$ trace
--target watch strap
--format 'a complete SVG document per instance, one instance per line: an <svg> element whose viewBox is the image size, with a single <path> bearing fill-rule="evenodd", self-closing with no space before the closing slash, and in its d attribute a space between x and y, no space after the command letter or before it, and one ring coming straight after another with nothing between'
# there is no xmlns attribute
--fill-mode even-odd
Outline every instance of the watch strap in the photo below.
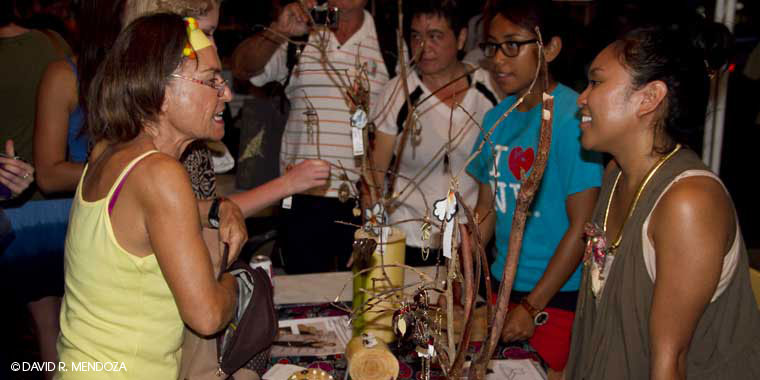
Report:
<svg viewBox="0 0 760 380"><path fill-rule="evenodd" d="M528 301L526 297L521 299L520 304L531 316L533 320L534 326L541 326L547 323L549 315L546 311L540 310L535 307Z"/></svg>
<svg viewBox="0 0 760 380"><path fill-rule="evenodd" d="M532 318L534 318L543 310L540 310L535 307L528 301L527 297L523 297L520 301L520 305L529 313Z"/></svg>

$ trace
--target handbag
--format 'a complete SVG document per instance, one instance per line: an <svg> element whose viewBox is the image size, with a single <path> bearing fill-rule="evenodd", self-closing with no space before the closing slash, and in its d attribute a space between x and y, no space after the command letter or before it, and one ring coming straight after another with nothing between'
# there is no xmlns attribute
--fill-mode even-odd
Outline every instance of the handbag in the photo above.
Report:
<svg viewBox="0 0 760 380"><path fill-rule="evenodd" d="M216 338L207 338L198 335L188 328L185 328L184 340L182 348L182 362L178 379L183 380L220 380L224 379L218 369L219 367L217 356L217 351ZM258 354L242 368L234 372L231 376L234 380L259 380L262 373L269 361L269 350L264 350L262 353ZM263 363L263 370L253 370L247 367L257 367Z"/></svg>
<svg viewBox="0 0 760 380"><path fill-rule="evenodd" d="M271 344L277 332L277 321L274 308L272 285L266 272L259 268L254 270L245 262L237 261L226 271L235 276L239 287L237 307L234 317L225 329L212 337L201 337L186 327L182 349L182 360L178 379L183 380L221 380L231 378L237 380L258 379L267 369ZM228 249L225 244L221 268L227 267Z"/></svg>
<svg viewBox="0 0 760 380"><path fill-rule="evenodd" d="M238 260L226 271L236 278L238 285L238 303L237 310L224 332L217 337L218 373L221 378L227 378L238 370L244 367L261 371L265 370L268 361L268 353L277 333L278 323L274 307L273 289L270 277L262 268L252 269L248 263ZM226 267L229 251L225 244L222 260L222 268ZM255 366L247 366L255 357L259 364ZM264 355L267 360L261 360Z"/></svg>

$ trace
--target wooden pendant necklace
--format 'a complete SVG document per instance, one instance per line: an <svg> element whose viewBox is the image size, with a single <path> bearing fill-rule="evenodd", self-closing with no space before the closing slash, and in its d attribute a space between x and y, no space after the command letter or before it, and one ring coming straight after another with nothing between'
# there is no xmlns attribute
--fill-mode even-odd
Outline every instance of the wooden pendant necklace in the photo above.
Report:
<svg viewBox="0 0 760 380"><path fill-rule="evenodd" d="M585 227L586 240L586 246L584 258L584 265L591 266L591 286L594 296L598 298L610 269L612 260L615 255L615 252L621 243L625 226L631 218L645 189L650 181L661 167L667 161L677 153L681 148L681 144L677 144L673 150L658 160L647 173L639 185L634 196L633 200L629 206L626 217L621 225L616 237L610 245L606 237L607 227L607 223L612 201L622 173L622 170L618 173L608 198L603 220L602 229L591 223L587 223Z"/></svg>

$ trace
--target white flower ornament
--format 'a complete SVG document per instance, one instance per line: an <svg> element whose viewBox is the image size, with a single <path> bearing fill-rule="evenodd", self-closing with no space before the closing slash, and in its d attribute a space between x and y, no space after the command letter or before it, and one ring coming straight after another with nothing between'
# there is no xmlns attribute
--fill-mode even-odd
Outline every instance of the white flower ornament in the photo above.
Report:
<svg viewBox="0 0 760 380"><path fill-rule="evenodd" d="M385 224L386 219L386 213L383 205L378 202L370 209L370 208L365 209L366 222L364 226L364 230L371 233L375 236L379 236L381 231L380 225Z"/></svg>
<svg viewBox="0 0 760 380"><path fill-rule="evenodd" d="M455 193L450 191L447 197L434 202L434 214L439 221L443 222L445 220L450 222L453 217L457 211L457 205Z"/></svg>

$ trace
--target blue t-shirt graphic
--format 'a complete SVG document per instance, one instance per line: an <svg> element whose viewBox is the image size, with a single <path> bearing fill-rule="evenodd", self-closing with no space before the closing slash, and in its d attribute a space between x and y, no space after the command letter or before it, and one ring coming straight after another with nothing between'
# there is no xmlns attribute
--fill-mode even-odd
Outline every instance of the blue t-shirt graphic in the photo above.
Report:
<svg viewBox="0 0 760 380"><path fill-rule="evenodd" d="M603 171L600 154L583 150L580 144L580 131L576 92L559 83L553 92L554 102L551 148L541 185L534 199L527 219L514 287L518 291L528 292L532 290L540 279L569 225L565 202L568 196L600 185ZM492 275L501 280L506 258L516 200L521 184L531 172L537 153L541 119L541 103L526 112L521 112L516 109L496 127L491 137L491 142L485 144L482 151L468 166L468 171L480 184L488 183L495 192L494 208L496 213L495 235L498 254L491 268ZM509 96L484 116L483 129L487 132L502 115L518 99L514 96ZM560 290L565 291L579 290L581 273L579 267ZM484 135L482 131L473 149L477 150Z"/></svg>

